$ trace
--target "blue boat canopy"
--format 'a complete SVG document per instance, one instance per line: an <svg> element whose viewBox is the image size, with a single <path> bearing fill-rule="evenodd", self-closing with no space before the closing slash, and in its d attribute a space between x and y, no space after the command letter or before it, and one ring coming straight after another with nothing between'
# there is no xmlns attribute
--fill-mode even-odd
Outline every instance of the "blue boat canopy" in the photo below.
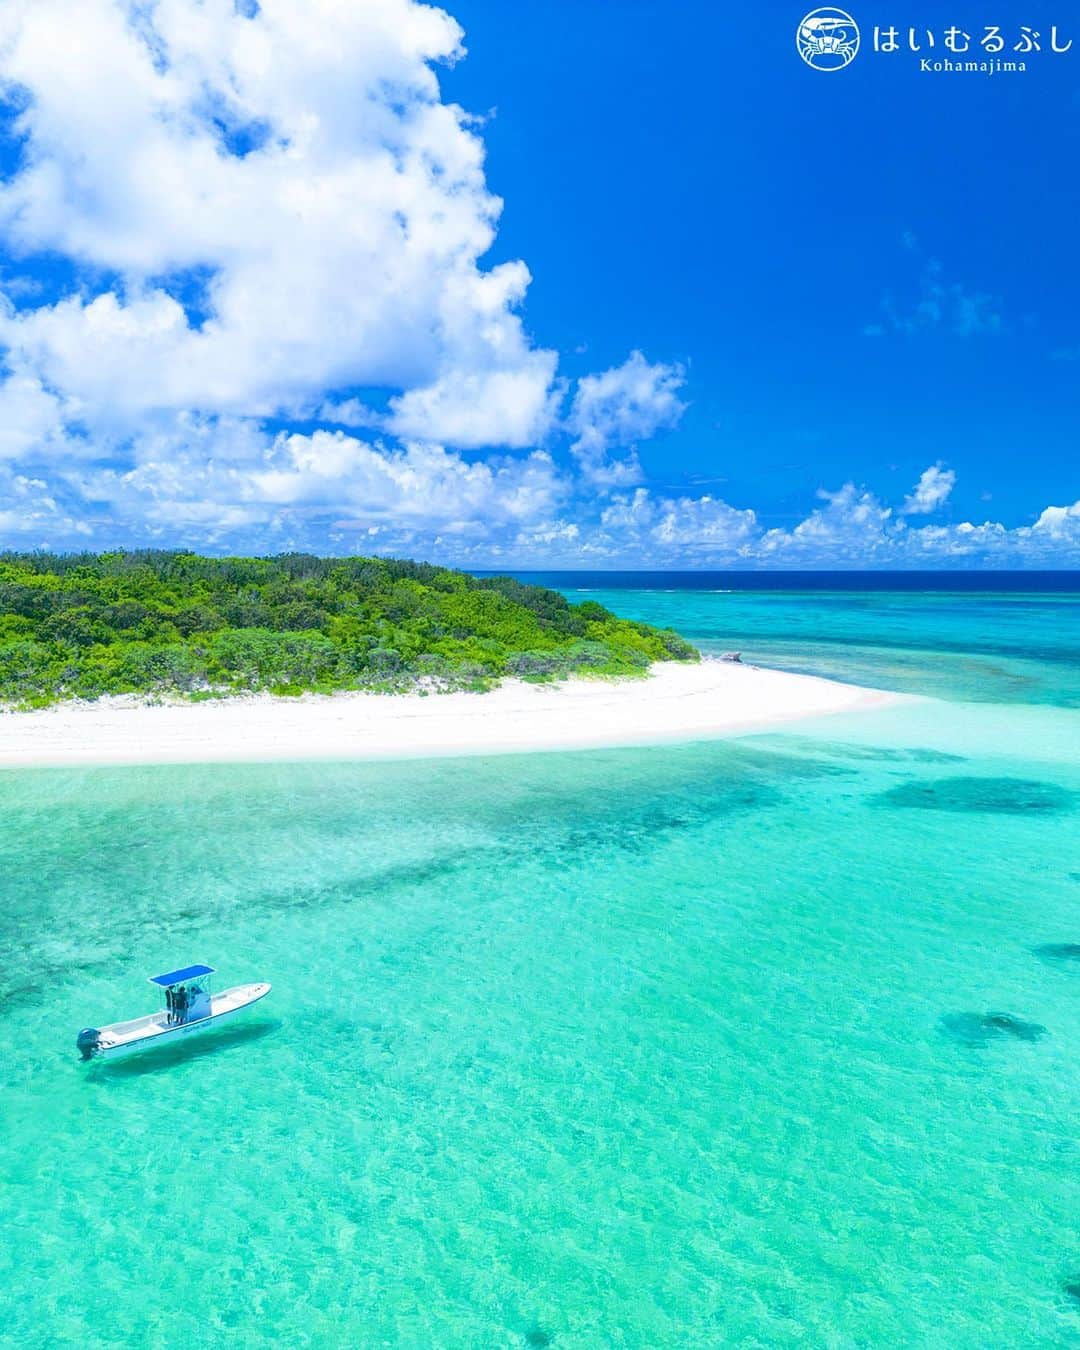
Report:
<svg viewBox="0 0 1080 1350"><path fill-rule="evenodd" d="M164 988L185 982L189 980L213 974L215 973L214 968L204 965L194 965L177 970L149 977L149 982Z"/></svg>

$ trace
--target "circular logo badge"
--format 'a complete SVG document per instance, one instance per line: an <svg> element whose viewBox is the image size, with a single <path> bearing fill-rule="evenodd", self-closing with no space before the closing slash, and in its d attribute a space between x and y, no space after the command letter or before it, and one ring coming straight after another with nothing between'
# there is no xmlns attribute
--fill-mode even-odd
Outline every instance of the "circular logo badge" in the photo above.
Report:
<svg viewBox="0 0 1080 1350"><path fill-rule="evenodd" d="M796 43L801 58L815 70L828 71L842 69L851 63L858 51L860 43L860 33L854 18L844 10L832 7L814 9L802 19L796 31Z"/></svg>

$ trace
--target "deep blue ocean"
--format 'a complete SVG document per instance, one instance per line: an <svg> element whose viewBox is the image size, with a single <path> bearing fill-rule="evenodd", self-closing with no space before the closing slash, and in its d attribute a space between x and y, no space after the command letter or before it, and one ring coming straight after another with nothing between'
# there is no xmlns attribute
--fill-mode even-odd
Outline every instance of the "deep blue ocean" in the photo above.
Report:
<svg viewBox="0 0 1080 1350"><path fill-rule="evenodd" d="M781 571L561 571L517 571L509 573L524 581L563 590L597 589L614 590L740 591L849 592L920 592L944 594L994 593L1035 594L1080 592L1080 570L1028 571L801 571L797 572Z"/></svg>

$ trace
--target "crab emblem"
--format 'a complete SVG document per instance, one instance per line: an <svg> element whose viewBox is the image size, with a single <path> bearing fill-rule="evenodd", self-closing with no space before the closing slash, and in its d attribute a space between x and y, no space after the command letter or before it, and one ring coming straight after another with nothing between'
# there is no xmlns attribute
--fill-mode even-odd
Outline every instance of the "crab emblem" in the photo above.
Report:
<svg viewBox="0 0 1080 1350"><path fill-rule="evenodd" d="M841 9L827 7L817 9L806 15L799 25L796 34L796 44L802 59L814 69L826 71L841 69L847 66L857 54L860 43L859 29L853 17Z"/></svg>

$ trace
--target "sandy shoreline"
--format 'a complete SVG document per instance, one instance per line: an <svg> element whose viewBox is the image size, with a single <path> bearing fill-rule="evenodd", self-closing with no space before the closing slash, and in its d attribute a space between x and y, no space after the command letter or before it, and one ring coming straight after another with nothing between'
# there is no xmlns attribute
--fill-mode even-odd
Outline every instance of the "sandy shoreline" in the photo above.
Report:
<svg viewBox="0 0 1080 1350"><path fill-rule="evenodd" d="M804 717L884 706L900 696L823 679L709 660L696 665L658 664L647 679L611 682L586 680L539 686L511 681L488 693L378 695L359 693L281 699L263 695L189 704L146 705L127 698L0 714L0 768L54 765L332 759L386 759L567 749L697 740L761 729Z"/></svg>
<svg viewBox="0 0 1080 1350"><path fill-rule="evenodd" d="M96 703L69 703L26 713L0 713L0 769L55 764L172 764L254 760L410 759L441 755L479 755L698 740L761 729L805 717L887 705L901 696L828 680L705 659L699 666L657 665L647 680L570 680L561 684L528 684L512 680L486 694L343 694L280 698L258 695L196 703L148 705L133 698L102 699Z"/></svg>

